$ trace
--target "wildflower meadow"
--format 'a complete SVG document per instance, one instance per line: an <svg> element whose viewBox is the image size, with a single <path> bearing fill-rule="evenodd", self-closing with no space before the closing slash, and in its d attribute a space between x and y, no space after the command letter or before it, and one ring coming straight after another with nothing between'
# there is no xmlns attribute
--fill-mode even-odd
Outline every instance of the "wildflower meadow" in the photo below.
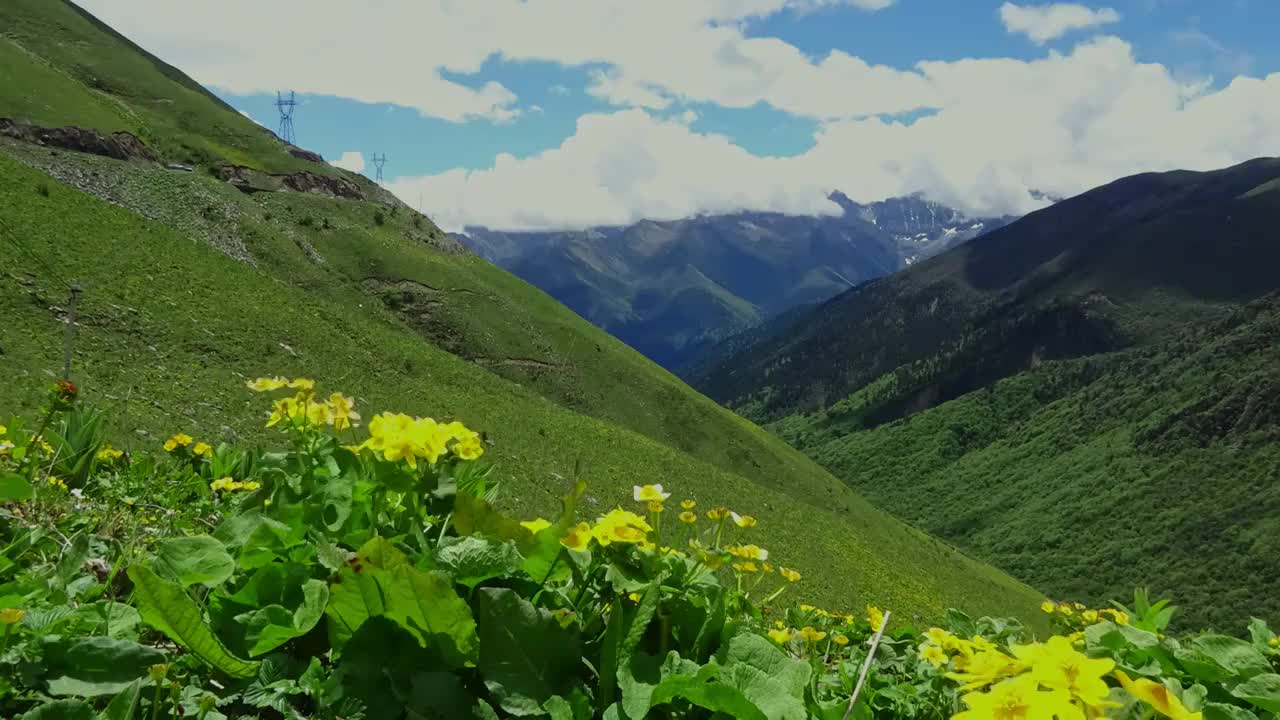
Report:
<svg viewBox="0 0 1280 720"><path fill-rule="evenodd" d="M1023 619L967 616L953 609L936 626L914 627L887 608L820 608L805 603L805 577L753 541L753 528L769 521L679 495L680 478L655 478L597 517L581 517L577 506L588 480L572 476L554 518L506 515L482 436L463 423L384 412L364 418L354 399L302 378L268 377L248 383L263 396L263 422L279 434L269 449L213 445L195 428L179 428L152 452L127 453L104 442L107 416L79 402L74 384L55 385L40 417L4 419L0 429L0 717L35 720L200 718L549 718L556 720L731 717L751 720L1147 718L1265 720L1280 713L1277 637L1258 619L1238 637L1216 634L1176 637L1165 634L1175 609L1138 591L1130 604L1101 608L1048 600L1041 607L1054 632L1034 632Z"/></svg>

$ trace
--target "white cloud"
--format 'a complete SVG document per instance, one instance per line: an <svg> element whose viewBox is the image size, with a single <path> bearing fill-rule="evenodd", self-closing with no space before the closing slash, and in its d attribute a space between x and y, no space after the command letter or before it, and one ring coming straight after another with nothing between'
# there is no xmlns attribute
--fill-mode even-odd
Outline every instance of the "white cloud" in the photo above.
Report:
<svg viewBox="0 0 1280 720"><path fill-rule="evenodd" d="M622 77L617 73L597 69L590 73L591 83L586 90L588 94L615 105L638 107L663 110L670 105L672 100L653 87Z"/></svg>
<svg viewBox="0 0 1280 720"><path fill-rule="evenodd" d="M568 96L572 94L572 90L568 87L562 84L555 84L550 87L549 91L552 95L561 96Z"/></svg>
<svg viewBox="0 0 1280 720"><path fill-rule="evenodd" d="M757 157L720 135L696 133L676 118L665 120L639 109L581 116L574 135L559 146L524 160L501 154L490 169L399 180L390 187L406 200L423 196L429 213L448 230L470 224L509 229L577 227L750 209L806 214L836 211L825 195L838 188L857 200L869 201L919 190L975 214L1025 212L1041 204L1028 193L1032 188L1054 195L1071 195L1125 175L1152 170L1216 168L1274 152L1280 145L1280 73L1261 79L1239 77L1222 89L1179 82L1165 66L1137 62L1128 44L1113 37L1079 44L1070 54L1051 52L1033 62L999 59L922 64L920 71L941 99L941 110L910 125L873 118L831 121L821 126L812 149L796 157Z"/></svg>
<svg viewBox="0 0 1280 720"><path fill-rule="evenodd" d="M549 62L568 67L606 68L604 78L592 85L594 93L616 104L657 107L669 97L741 108L763 102L799 115L828 118L910 110L932 100L916 71L871 66L840 51L818 59L777 38L746 36L744 22L786 11L842 4L870 11L890 6L889 0L539 0L382 0L376 3L353 3L346 0L224 0L214 3L163 0L81 0L86 9L203 83L241 94L270 93L280 89L411 107L428 116L459 122L482 118L501 122L515 119L519 97L501 83L475 77L488 59ZM857 92L831 92L832 87L857 88Z"/></svg>
<svg viewBox="0 0 1280 720"><path fill-rule="evenodd" d="M698 120L699 115L696 111L690 110L686 110L676 117L681 124L690 125Z"/></svg>
<svg viewBox="0 0 1280 720"><path fill-rule="evenodd" d="M356 151L345 151L338 160L329 162L331 165L356 173L362 173L365 168L365 159L363 153Z"/></svg>
<svg viewBox="0 0 1280 720"><path fill-rule="evenodd" d="M1121 19L1118 12L1110 8L1093 9L1076 3L1057 3L1033 6L1022 6L1006 1L1000 8L1000 17L1008 32L1025 34L1035 43L1042 44L1073 31L1092 28L1117 22Z"/></svg>

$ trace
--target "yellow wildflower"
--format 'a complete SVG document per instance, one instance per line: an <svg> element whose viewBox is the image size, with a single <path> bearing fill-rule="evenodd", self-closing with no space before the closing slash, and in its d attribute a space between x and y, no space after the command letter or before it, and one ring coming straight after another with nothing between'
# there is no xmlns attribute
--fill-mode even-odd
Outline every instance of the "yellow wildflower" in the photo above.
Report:
<svg viewBox="0 0 1280 720"><path fill-rule="evenodd" d="M827 633L816 629L811 626L805 626L798 633L801 638L810 643L815 643L822 640L826 637Z"/></svg>
<svg viewBox="0 0 1280 720"><path fill-rule="evenodd" d="M354 399L344 395L339 392L331 393L328 403L330 411L329 423L337 430L341 431L349 428L360 421L361 417L354 409Z"/></svg>
<svg viewBox="0 0 1280 720"><path fill-rule="evenodd" d="M762 571L767 574L774 573L775 567L766 562L762 564Z"/></svg>
<svg viewBox="0 0 1280 720"><path fill-rule="evenodd" d="M530 521L523 521L519 524L531 532L531 533L536 534L551 526L550 522L542 518L537 518Z"/></svg>
<svg viewBox="0 0 1280 720"><path fill-rule="evenodd" d="M308 397L303 400L306 408L306 416L309 424L313 426L330 425L333 421L333 416L330 406L324 402L317 402L313 401Z"/></svg>
<svg viewBox="0 0 1280 720"><path fill-rule="evenodd" d="M735 512L731 512L730 516L733 521L738 527L746 529L755 527L757 523L756 517L740 515Z"/></svg>
<svg viewBox="0 0 1280 720"><path fill-rule="evenodd" d="M696 501L692 499L686 499L681 502L681 506L683 510L689 511L693 510L696 506Z"/></svg>
<svg viewBox="0 0 1280 720"><path fill-rule="evenodd" d="M193 449L193 453L197 456L211 458L213 454L213 448L205 442L198 442Z"/></svg>
<svg viewBox="0 0 1280 720"><path fill-rule="evenodd" d="M634 603L639 603L642 599L640 594L636 592L630 592L627 597L630 601Z"/></svg>
<svg viewBox="0 0 1280 720"><path fill-rule="evenodd" d="M0 624L9 625L13 625L21 621L26 614L24 610L19 608L6 608L0 611Z"/></svg>
<svg viewBox="0 0 1280 720"><path fill-rule="evenodd" d="M653 502L662 503L672 494L664 492L662 484L651 484L653 485L633 486L633 497L636 502L655 503Z"/></svg>
<svg viewBox="0 0 1280 720"><path fill-rule="evenodd" d="M1038 683L1050 689L1066 691L1076 698L1093 707L1101 707L1109 704L1106 700L1109 690L1102 677L1114 669L1116 663L1109 659L1094 659L1082 654L1074 648L1070 639L1062 636L1052 636L1043 644L1017 646L1013 648L1014 655L1031 666L1031 673Z"/></svg>
<svg viewBox="0 0 1280 720"><path fill-rule="evenodd" d="M273 410L266 423L266 427L272 427L285 420L294 421L302 418L305 414L305 410L303 406L296 397L277 399L273 404Z"/></svg>
<svg viewBox="0 0 1280 720"><path fill-rule="evenodd" d="M780 644L787 644L794 636L793 630L780 627L779 628L771 629L767 632L769 638Z"/></svg>
<svg viewBox="0 0 1280 720"><path fill-rule="evenodd" d="M804 613L812 613L817 610L816 606L811 605L803 603L799 605L799 609Z"/></svg>
<svg viewBox="0 0 1280 720"><path fill-rule="evenodd" d="M758 568L754 562L746 561L748 562L735 563L731 566L736 570L746 573L754 573L758 572Z"/></svg>
<svg viewBox="0 0 1280 720"><path fill-rule="evenodd" d="M842 647L848 645L850 641L846 635L842 634L837 634L832 637L835 644Z"/></svg>
<svg viewBox="0 0 1280 720"><path fill-rule="evenodd" d="M728 517L730 511L727 509L722 507L706 511L706 517L710 520L715 521L719 521L727 517Z"/></svg>
<svg viewBox="0 0 1280 720"><path fill-rule="evenodd" d="M652 501L648 503L648 507L649 511L655 513L659 513L663 512L664 508L663 502L658 501Z"/></svg>
<svg viewBox="0 0 1280 720"><path fill-rule="evenodd" d="M868 621L873 631L878 630L884 621L884 612L875 606L867 606L867 613Z"/></svg>
<svg viewBox="0 0 1280 720"><path fill-rule="evenodd" d="M178 433L167 440L164 445L164 449L168 452L175 452L178 448L190 446L193 441L192 437L184 433Z"/></svg>
<svg viewBox="0 0 1280 720"><path fill-rule="evenodd" d="M963 672L949 673L947 677L962 683L962 690L970 690L987 686L1007 676L1015 674L1022 670L1023 666L1016 660L997 650L989 650L975 654L965 663Z"/></svg>
<svg viewBox="0 0 1280 720"><path fill-rule="evenodd" d="M1040 606L1040 608L1043 612L1051 614L1056 611L1057 605L1053 601L1049 600L1045 600Z"/></svg>
<svg viewBox="0 0 1280 720"><path fill-rule="evenodd" d="M97 460L105 462L113 462L121 458L124 453L111 447L110 445L105 445L99 449L95 456Z"/></svg>
<svg viewBox="0 0 1280 720"><path fill-rule="evenodd" d="M779 574L786 580L791 583L797 582L802 578L801 574L793 570L783 567L779 567Z"/></svg>
<svg viewBox="0 0 1280 720"><path fill-rule="evenodd" d="M591 525L584 523L579 523L568 530L561 539L561 544L571 550L584 551L591 542Z"/></svg>
<svg viewBox="0 0 1280 720"><path fill-rule="evenodd" d="M924 644L919 653L920 658L929 663L936 669L941 667L947 663L948 659L947 655L939 645L933 644Z"/></svg>
<svg viewBox="0 0 1280 720"><path fill-rule="evenodd" d="M971 692L962 697L969 710L954 715L952 720L1052 720L1056 718L1080 718L1080 711L1071 705L1069 697L1064 691L1041 691L1029 674L994 685L990 692Z"/></svg>
<svg viewBox="0 0 1280 720"><path fill-rule="evenodd" d="M693 525L697 521L697 517L695 513L686 510L679 515L679 518L682 523Z"/></svg>
<svg viewBox="0 0 1280 720"><path fill-rule="evenodd" d="M1114 672L1121 685L1129 694L1151 706L1161 714L1174 720L1201 720L1203 714L1199 712L1191 712L1164 685L1145 678L1134 680L1130 679L1124 672L1118 670Z"/></svg>
<svg viewBox="0 0 1280 720"><path fill-rule="evenodd" d="M274 377L262 377L245 383L250 390L257 392L269 392L283 388L288 385L288 380L283 377L278 376Z"/></svg>
<svg viewBox="0 0 1280 720"><path fill-rule="evenodd" d="M724 549L735 557L745 560L766 561L769 556L769 551L753 544L749 545L740 545L728 546Z"/></svg>
<svg viewBox="0 0 1280 720"><path fill-rule="evenodd" d="M304 378L297 378L288 382L287 387L300 390L305 393L309 393L315 389L315 380Z"/></svg>
<svg viewBox="0 0 1280 720"><path fill-rule="evenodd" d="M67 486L64 481L60 477L50 475L47 480L48 484L59 489L64 490L68 490Z"/></svg>
<svg viewBox="0 0 1280 720"><path fill-rule="evenodd" d="M597 519L597 523L592 530L593 536L601 546L608 546L613 543L636 544L647 540L647 534L653 530L645 519L633 513L618 508Z"/></svg>
<svg viewBox="0 0 1280 720"><path fill-rule="evenodd" d="M1081 616L1086 623L1096 623L1099 618L1098 611L1090 609L1084 611Z"/></svg>
<svg viewBox="0 0 1280 720"><path fill-rule="evenodd" d="M3 425L0 425L0 436L6 435L7 433L7 427ZM690 501L685 501L688 502L692 502Z"/></svg>
<svg viewBox="0 0 1280 720"><path fill-rule="evenodd" d="M484 453L484 449L478 436L471 438L459 441L453 446L453 451L456 456L465 461L473 461L477 459Z"/></svg>

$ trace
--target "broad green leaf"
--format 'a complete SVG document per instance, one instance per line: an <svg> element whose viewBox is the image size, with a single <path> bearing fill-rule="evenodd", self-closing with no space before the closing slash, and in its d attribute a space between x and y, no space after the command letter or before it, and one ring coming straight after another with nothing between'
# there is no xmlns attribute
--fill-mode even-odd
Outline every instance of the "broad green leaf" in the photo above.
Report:
<svg viewBox="0 0 1280 720"><path fill-rule="evenodd" d="M1188 642L1187 647L1212 659L1216 664L1235 676L1244 679L1270 671L1270 665L1266 657L1252 644L1236 638L1222 635L1203 635Z"/></svg>
<svg viewBox="0 0 1280 720"><path fill-rule="evenodd" d="M212 588L228 580L234 573L236 564L221 542L209 535L172 538L161 542L156 551L155 566L175 579L184 587L198 584Z"/></svg>
<svg viewBox="0 0 1280 720"><path fill-rule="evenodd" d="M113 698L100 716L99 720L133 720L138 707L141 694L141 679L132 683Z"/></svg>
<svg viewBox="0 0 1280 720"><path fill-rule="evenodd" d="M1270 629L1266 621L1255 617L1251 619L1248 628L1250 633L1250 637L1255 647L1264 652L1269 650L1269 642L1275 635Z"/></svg>
<svg viewBox="0 0 1280 720"><path fill-rule="evenodd" d="M455 668L474 661L477 641L474 621L468 606L456 593L450 580L442 573L421 571L409 565L404 555L383 538L374 538L365 545L352 563L341 571L331 588L326 614L330 619L330 637L334 648L339 650L368 618L384 616L398 624L418 638L422 645L435 647Z"/></svg>
<svg viewBox="0 0 1280 720"><path fill-rule="evenodd" d="M464 536L440 547L435 556L442 567L450 572L455 582L473 588L490 579L511 576L521 570L523 558L511 542L495 542L476 536Z"/></svg>
<svg viewBox="0 0 1280 720"><path fill-rule="evenodd" d="M718 713L722 713L737 720L769 720L768 716L739 690L715 681L713 676L720 669L713 663L707 666L696 677L682 676L674 676L664 681L654 690L651 701L653 707L664 705L678 698L682 698L699 707ZM709 680L708 674L713 675Z"/></svg>
<svg viewBox="0 0 1280 720"><path fill-rule="evenodd" d="M134 607L118 602L103 600L76 609L69 622L83 635L101 635L121 639L136 639L138 627L141 623L141 616Z"/></svg>
<svg viewBox="0 0 1280 720"><path fill-rule="evenodd" d="M808 664L789 656L767 639L753 633L743 632L733 636L716 657L722 667L721 682L736 688L771 720L806 720L804 693L810 679L812 670Z"/></svg>
<svg viewBox="0 0 1280 720"><path fill-rule="evenodd" d="M210 665L233 677L245 678L255 676L259 663L241 659L231 654L205 623L200 610L180 585L161 578L145 565L134 565L128 569L128 575L135 585L135 595L144 622L158 630Z"/></svg>
<svg viewBox="0 0 1280 720"><path fill-rule="evenodd" d="M0 473L0 502L10 502L27 500L33 498L33 489L29 481L24 477L15 472Z"/></svg>
<svg viewBox="0 0 1280 720"><path fill-rule="evenodd" d="M302 587L303 602L292 612L280 605L271 605L260 609L251 616L247 624L246 638L252 645L249 651L251 657L260 656L291 640L307 634L320 621L329 599L329 590L322 580L311 579L305 582Z"/></svg>
<svg viewBox="0 0 1280 720"><path fill-rule="evenodd" d="M119 693L136 680L146 676L149 666L165 662L165 655L156 649L133 642L102 637L79 639L59 639L45 643L44 658L50 695L95 697Z"/></svg>
<svg viewBox="0 0 1280 720"><path fill-rule="evenodd" d="M415 672L410 679L410 690L405 708L411 718L421 718L425 720L464 720L470 715L476 699L466 688L461 677L453 672L434 671L436 672Z"/></svg>
<svg viewBox="0 0 1280 720"><path fill-rule="evenodd" d="M429 651L422 648L417 637L384 616L375 616L364 623L348 641L336 663L331 680L340 695L357 699L365 706L365 717L369 720L400 717L404 711L404 695L409 692L412 674L432 667L433 659Z"/></svg>
<svg viewBox="0 0 1280 720"><path fill-rule="evenodd" d="M476 607L479 621L480 659L479 667L487 686L504 710L514 715L534 715L542 713L542 704L554 695L561 694L572 684L582 667L578 636L561 627L548 610L535 607L512 590L504 588L482 588L477 592Z"/></svg>
<svg viewBox="0 0 1280 720"><path fill-rule="evenodd" d="M621 664L618 671L618 683L622 693L622 708L628 718L645 718L650 708L653 691L667 678L680 675L695 676L701 667L697 663L681 658L676 651L671 651L666 658L640 653L634 653Z"/></svg>
<svg viewBox="0 0 1280 720"><path fill-rule="evenodd" d="M1202 712L1204 720L1258 720L1257 715L1249 710L1238 706L1211 702L1206 704Z"/></svg>
<svg viewBox="0 0 1280 720"><path fill-rule="evenodd" d="M552 720L574 720L574 716L569 702L559 695L554 695L543 704L543 708Z"/></svg>
<svg viewBox="0 0 1280 720"><path fill-rule="evenodd" d="M22 715L18 720L94 720L95 714L92 707L79 700L61 700L44 704Z"/></svg>
<svg viewBox="0 0 1280 720"><path fill-rule="evenodd" d="M1269 712L1280 713L1280 675L1271 673L1257 675L1238 685L1231 691L1233 695Z"/></svg>

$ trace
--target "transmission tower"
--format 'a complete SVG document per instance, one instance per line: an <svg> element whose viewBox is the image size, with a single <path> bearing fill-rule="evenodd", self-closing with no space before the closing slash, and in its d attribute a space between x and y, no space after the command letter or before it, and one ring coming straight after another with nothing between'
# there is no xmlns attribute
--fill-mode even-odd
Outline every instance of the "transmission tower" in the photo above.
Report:
<svg viewBox="0 0 1280 720"><path fill-rule="evenodd" d="M371 158L376 170L376 176L375 181L379 184L383 184L383 168L388 159L384 152L380 157L376 152Z"/></svg>
<svg viewBox="0 0 1280 720"><path fill-rule="evenodd" d="M280 115L278 136L285 142L291 145L295 143L293 120L293 114L296 104L294 91L289 91L287 96L278 91L276 105Z"/></svg>

